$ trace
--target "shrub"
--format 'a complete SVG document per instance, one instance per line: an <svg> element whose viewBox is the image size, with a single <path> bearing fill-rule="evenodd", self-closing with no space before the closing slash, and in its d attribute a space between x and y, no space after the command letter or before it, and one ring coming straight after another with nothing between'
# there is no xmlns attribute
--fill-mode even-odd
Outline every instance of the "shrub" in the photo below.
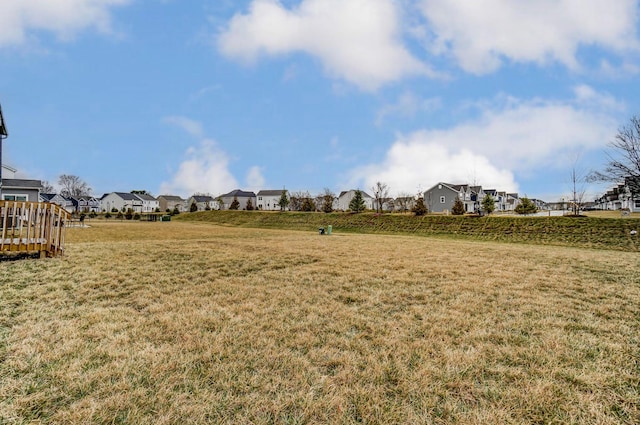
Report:
<svg viewBox="0 0 640 425"><path fill-rule="evenodd" d="M463 202L457 197L455 199L452 207L451 212L454 215L462 215L465 213L464 206Z"/></svg>
<svg viewBox="0 0 640 425"><path fill-rule="evenodd" d="M424 202L424 198L423 197L419 197L416 202L413 208L412 207L412 212L417 216L422 216L428 213L428 210Z"/></svg>
<svg viewBox="0 0 640 425"><path fill-rule="evenodd" d="M524 215L533 214L537 212L537 208L535 204L530 200L526 197L522 197L524 198L521 198L520 204L516 206L515 211L518 214Z"/></svg>
<svg viewBox="0 0 640 425"><path fill-rule="evenodd" d="M105 219L110 219L112 216L113 215L109 212L106 212L104 215Z"/></svg>
<svg viewBox="0 0 640 425"><path fill-rule="evenodd" d="M133 216L133 220L140 220L141 216L139 213L135 213Z"/></svg>

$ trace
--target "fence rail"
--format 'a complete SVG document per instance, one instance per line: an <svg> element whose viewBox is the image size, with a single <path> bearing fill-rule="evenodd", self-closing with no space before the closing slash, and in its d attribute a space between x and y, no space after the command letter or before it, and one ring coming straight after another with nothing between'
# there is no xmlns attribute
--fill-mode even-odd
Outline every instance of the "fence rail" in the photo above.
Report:
<svg viewBox="0 0 640 425"><path fill-rule="evenodd" d="M40 253L40 257L62 255L64 251L65 228L70 215L67 211L55 204L30 202L0 200L0 253L4 254L11 253Z"/></svg>

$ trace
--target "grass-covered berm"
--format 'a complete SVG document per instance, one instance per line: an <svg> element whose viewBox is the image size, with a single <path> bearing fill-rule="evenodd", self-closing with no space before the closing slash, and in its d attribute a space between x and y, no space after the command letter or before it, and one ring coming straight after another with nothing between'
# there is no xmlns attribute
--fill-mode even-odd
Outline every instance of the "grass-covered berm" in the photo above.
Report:
<svg viewBox="0 0 640 425"><path fill-rule="evenodd" d="M451 424L525 424L538 423L631 424L640 422L640 255L619 249L598 249L424 236L345 233L335 224L332 236L319 236L314 223L308 231L251 228L182 221L148 223L93 220L87 228L69 228L64 258L0 262L0 424L112 423L117 424L341 424L376 423Z"/></svg>
<svg viewBox="0 0 640 425"><path fill-rule="evenodd" d="M640 213L623 219L619 212L596 212L597 217L517 216L491 215L482 217L468 216L426 215L417 217L412 214L380 214L366 213L360 214L338 213L325 214L321 213L242 211L204 211L180 215L174 218L181 221L197 221L225 225L257 228L288 229L311 231L331 225L333 230L344 233L403 234L421 236L451 237L461 239L556 245L640 252L640 236L632 231L640 232Z"/></svg>

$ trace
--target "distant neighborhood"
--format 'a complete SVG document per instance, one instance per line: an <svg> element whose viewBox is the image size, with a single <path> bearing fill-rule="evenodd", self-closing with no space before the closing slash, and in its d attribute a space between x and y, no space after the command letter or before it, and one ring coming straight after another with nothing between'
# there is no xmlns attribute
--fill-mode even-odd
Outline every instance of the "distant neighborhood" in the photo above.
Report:
<svg viewBox="0 0 640 425"><path fill-rule="evenodd" d="M187 198L167 193L156 197L143 191L105 193L100 198L88 195L65 197L60 194L43 192L41 180L15 179L16 169L3 164L0 189L3 200L55 203L71 213L82 213L131 212L140 214L157 213L178 213L209 210L251 210L278 211L282 210L327 211L327 197L331 197L329 211L348 211L358 189L349 189L336 194L330 192L313 196L306 192L290 192L285 189L260 190L256 193L237 189L221 195L195 194ZM481 212L483 200L489 195L493 199L495 212L513 213L522 200L519 194L476 185L439 182L420 194L429 213L450 213L457 198L461 201L465 213ZM594 201L582 202L581 209L616 210L627 210L631 212L640 212L640 196L633 196L628 180L611 189ZM412 210L419 196L401 196L396 198L373 196L366 191L360 191L365 209L389 212L406 212ZM540 210L567 210L571 208L572 200L549 202L537 199L529 199ZM283 192L288 202L283 206L281 201Z"/></svg>

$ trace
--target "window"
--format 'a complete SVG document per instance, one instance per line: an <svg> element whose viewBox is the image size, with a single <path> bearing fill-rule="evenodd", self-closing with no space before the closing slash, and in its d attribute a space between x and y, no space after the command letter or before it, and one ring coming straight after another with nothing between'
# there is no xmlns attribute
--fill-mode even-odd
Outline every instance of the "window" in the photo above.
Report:
<svg viewBox="0 0 640 425"><path fill-rule="evenodd" d="M440 203L445 203L446 201L446 200L445 196L441 196L440 199Z"/></svg>
<svg viewBox="0 0 640 425"><path fill-rule="evenodd" d="M3 195L3 199L9 201L28 201L28 196L26 195L5 195L7 194Z"/></svg>
<svg viewBox="0 0 640 425"><path fill-rule="evenodd" d="M640 208L640 200L635 200L635 208Z"/></svg>

